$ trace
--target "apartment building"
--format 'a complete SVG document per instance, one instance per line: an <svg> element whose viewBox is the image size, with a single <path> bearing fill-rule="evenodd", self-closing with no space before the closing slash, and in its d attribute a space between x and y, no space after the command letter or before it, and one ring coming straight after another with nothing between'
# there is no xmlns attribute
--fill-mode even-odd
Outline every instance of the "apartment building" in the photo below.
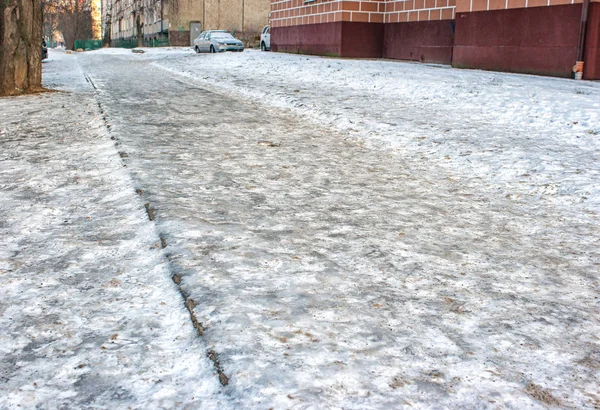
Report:
<svg viewBox="0 0 600 410"><path fill-rule="evenodd" d="M588 79L600 79L600 0L271 0L271 46L274 51L282 51L348 57L387 58L449 64L459 67L530 73L567 77L572 76L576 61L584 61L583 76Z"/></svg>
<svg viewBox="0 0 600 410"><path fill-rule="evenodd" d="M103 7L105 20L110 20L111 40L125 40L137 37L136 17L138 13L143 22L142 29L145 38L168 38L170 45L181 46L191 45L191 40L203 30L222 29L238 33L260 33L263 26L267 24L270 7L270 0L103 0Z"/></svg>

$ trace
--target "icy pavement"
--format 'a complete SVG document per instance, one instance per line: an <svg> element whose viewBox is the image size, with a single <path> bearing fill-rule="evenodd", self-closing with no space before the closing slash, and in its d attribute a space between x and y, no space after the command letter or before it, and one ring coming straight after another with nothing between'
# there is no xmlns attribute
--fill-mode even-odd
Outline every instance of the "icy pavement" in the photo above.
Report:
<svg viewBox="0 0 600 410"><path fill-rule="evenodd" d="M0 407L17 404L46 407L297 408L494 408L597 408L600 404L600 287L598 157L600 90L598 84L379 61L355 61L253 52L199 56L186 49L161 49L137 56L125 49L68 55L52 54L44 75L46 84L73 92L0 101L1 138L0 233L9 240L0 245L0 280L10 296L2 305L3 328L13 329L2 340L2 371ZM175 277L204 334L198 340L170 275ZM205 352L213 350L230 382L221 387ZM60 315L64 333L53 333L38 322L51 314ZM64 357L53 346L74 340L75 347ZM110 336L130 334L115 351ZM29 118L44 118L46 122L13 120L30 109ZM145 203L156 220L151 224L142 212ZM81 311L82 293L95 299ZM16 341L23 334L31 340L22 350ZM114 378L99 377L92 369L100 367ZM34 395L43 381L46 396ZM115 277L120 286L108 286Z"/></svg>
<svg viewBox="0 0 600 410"><path fill-rule="evenodd" d="M51 58L44 66L45 85L71 91L21 97L0 99L0 283L0 409L55 408L224 408L218 382L213 375L213 366L203 353L207 350L191 326L182 299L173 282L154 227L148 220L129 176L104 126L91 87L85 80L74 57L51 52Z"/></svg>
<svg viewBox="0 0 600 410"><path fill-rule="evenodd" d="M419 157L430 167L441 167L461 180L462 185L473 183L493 194L504 194L514 199L533 196L544 201L573 203L595 201L594 208L600 207L600 193L596 182L600 177L598 154L600 147L600 83L470 70L456 70L441 66L384 61L346 60L250 51L239 54L195 55L186 50L170 50L180 58L164 53L151 52L145 57L155 61L153 65L189 78L194 83L268 106L288 109L303 119L332 126L350 136L358 137L371 148L393 149L406 157Z"/></svg>
<svg viewBox="0 0 600 410"><path fill-rule="evenodd" d="M598 146L600 87L592 83L376 61L352 61L252 52L218 55L195 55L188 50L150 50L143 57L116 49L76 56L84 70L91 77L130 174L155 212L157 231L166 239L166 253L204 329L203 341L216 352L231 383L222 391L242 408L593 408L600 405L599 233Z"/></svg>

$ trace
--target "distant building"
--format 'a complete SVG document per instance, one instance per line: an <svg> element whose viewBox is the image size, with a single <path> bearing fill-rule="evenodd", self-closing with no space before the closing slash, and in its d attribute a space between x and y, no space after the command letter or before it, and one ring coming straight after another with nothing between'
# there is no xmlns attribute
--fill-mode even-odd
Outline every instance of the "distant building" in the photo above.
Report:
<svg viewBox="0 0 600 410"><path fill-rule="evenodd" d="M101 14L102 6L101 7L102 0L92 0L91 3L92 25L92 39L101 39L102 35L102 28L101 24L102 18Z"/></svg>
<svg viewBox="0 0 600 410"><path fill-rule="evenodd" d="M202 30L219 29L228 30L243 35L252 35L260 33L263 26L267 24L270 7L270 0L103 0L103 12L104 30L107 26L105 22L110 21L111 40L127 40L136 38L137 34L135 17L137 12L141 14L143 22L143 34L146 39L168 39L169 45L182 46L192 45L192 41Z"/></svg>
<svg viewBox="0 0 600 410"><path fill-rule="evenodd" d="M350 57L387 58L449 64L460 67L531 73L558 76L570 76L577 60L584 60L584 79L600 79L600 0L588 1L587 29L582 31L583 0L316 0L271 0L271 49L281 51Z"/></svg>

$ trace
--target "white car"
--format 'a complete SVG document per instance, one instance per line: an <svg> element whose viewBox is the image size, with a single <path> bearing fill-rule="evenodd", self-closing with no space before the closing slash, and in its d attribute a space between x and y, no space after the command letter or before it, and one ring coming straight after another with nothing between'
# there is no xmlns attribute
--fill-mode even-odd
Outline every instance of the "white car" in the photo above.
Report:
<svg viewBox="0 0 600 410"><path fill-rule="evenodd" d="M261 33L261 50L264 51L269 51L270 49L270 26L268 25L263 28L263 29Z"/></svg>
<svg viewBox="0 0 600 410"><path fill-rule="evenodd" d="M213 53L227 51L238 51L240 52L244 50L243 42L235 38L228 32L224 30L209 30L201 33L194 41L194 49L197 53L206 52Z"/></svg>

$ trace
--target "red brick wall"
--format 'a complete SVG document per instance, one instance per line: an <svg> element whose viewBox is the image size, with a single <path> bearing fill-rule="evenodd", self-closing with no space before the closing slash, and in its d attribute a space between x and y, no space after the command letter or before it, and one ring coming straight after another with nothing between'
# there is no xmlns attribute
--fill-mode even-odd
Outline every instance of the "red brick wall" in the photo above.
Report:
<svg viewBox="0 0 600 410"><path fill-rule="evenodd" d="M271 27L283 27L296 25L329 23L339 21L365 23L389 23L413 21L423 21L449 19L454 18L455 0L336 0L317 0L313 2L306 3L302 0L279 0L271 3Z"/></svg>
<svg viewBox="0 0 600 410"><path fill-rule="evenodd" d="M385 23L396 23L422 21L430 21L454 19L454 13L456 0L407 0L395 1L391 0L386 3L386 8Z"/></svg>
<svg viewBox="0 0 600 410"><path fill-rule="evenodd" d="M302 0L280 0L271 3L271 10L270 21L272 27L286 27L300 25L330 23L342 21L342 13L341 13L343 2L331 0L317 0L313 2L306 3Z"/></svg>
<svg viewBox="0 0 600 410"><path fill-rule="evenodd" d="M457 5L456 12L471 12L497 10L513 9L518 8L528 8L548 6L552 6L573 4L582 3L584 0L457 0Z"/></svg>

